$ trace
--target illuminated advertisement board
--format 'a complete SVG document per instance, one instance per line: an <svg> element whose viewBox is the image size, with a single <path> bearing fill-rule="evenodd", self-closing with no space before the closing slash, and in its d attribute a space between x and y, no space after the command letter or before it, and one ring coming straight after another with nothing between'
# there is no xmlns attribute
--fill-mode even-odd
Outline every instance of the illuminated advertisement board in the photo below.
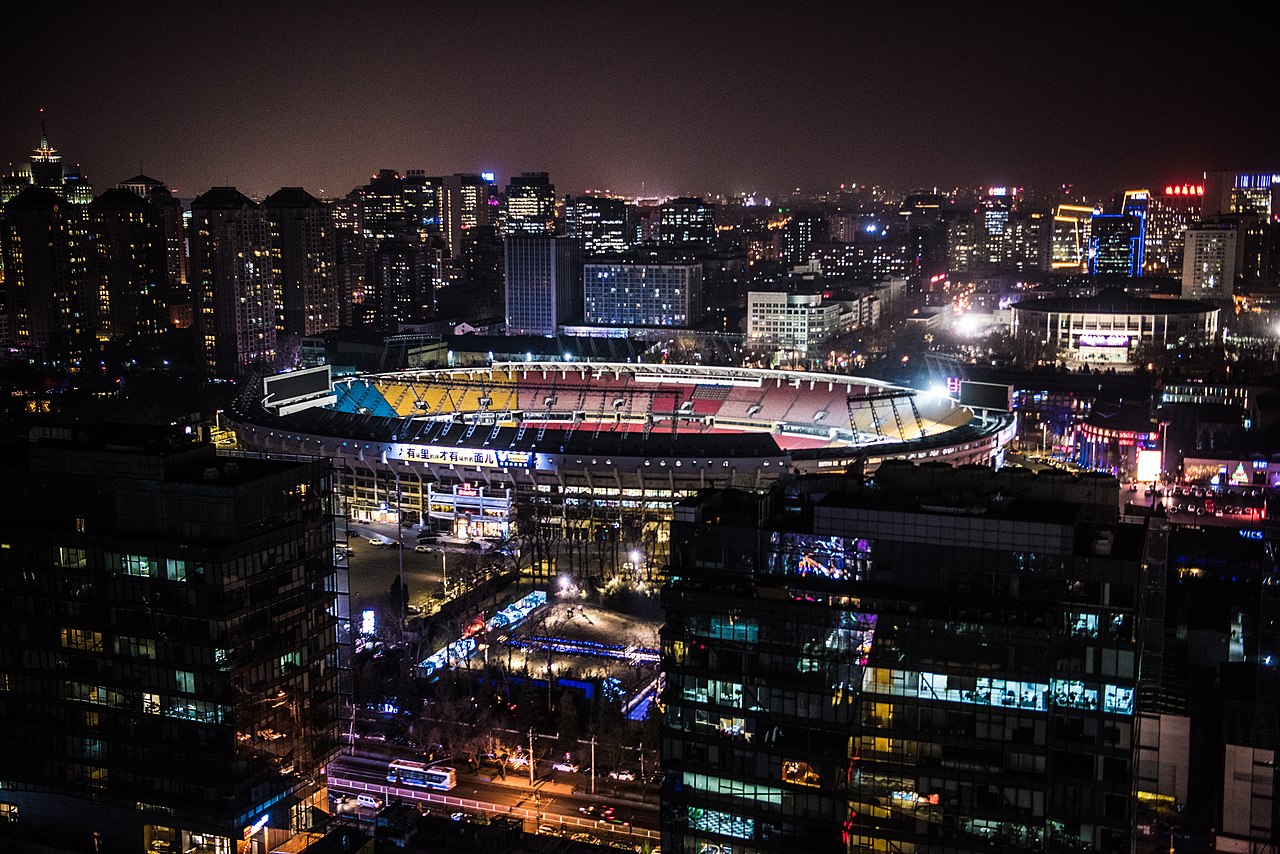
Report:
<svg viewBox="0 0 1280 854"><path fill-rule="evenodd" d="M441 465L450 465L470 467L509 468L530 468L534 466L536 454L530 452L486 449L474 449L455 447L402 444L392 444L387 453L388 459L392 459Z"/></svg>
<svg viewBox="0 0 1280 854"><path fill-rule="evenodd" d="M1101 333L1083 333L1078 336L1078 346L1085 347L1128 348L1131 340L1130 336L1121 334Z"/></svg>

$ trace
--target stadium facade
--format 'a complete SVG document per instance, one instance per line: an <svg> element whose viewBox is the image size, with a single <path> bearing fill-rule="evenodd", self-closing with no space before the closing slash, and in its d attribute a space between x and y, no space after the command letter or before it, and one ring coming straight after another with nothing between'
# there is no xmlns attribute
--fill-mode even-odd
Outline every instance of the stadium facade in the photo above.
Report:
<svg viewBox="0 0 1280 854"><path fill-rule="evenodd" d="M869 473L887 459L999 465L1016 428L1012 414L962 407L950 398L845 375L683 365L600 363L502 362L488 367L371 374L331 380L328 367L267 378L262 387L246 388L228 415L243 448L256 451L330 456L337 461L348 506L356 518L389 521L399 512L413 521L477 536L507 529L507 520L469 517L476 492L511 497L510 503L489 502L487 514L510 512L522 498L537 498L544 509L541 522L598 534L601 526L643 530L648 555L664 553L672 504L706 488L766 489L784 475L862 469Z"/></svg>

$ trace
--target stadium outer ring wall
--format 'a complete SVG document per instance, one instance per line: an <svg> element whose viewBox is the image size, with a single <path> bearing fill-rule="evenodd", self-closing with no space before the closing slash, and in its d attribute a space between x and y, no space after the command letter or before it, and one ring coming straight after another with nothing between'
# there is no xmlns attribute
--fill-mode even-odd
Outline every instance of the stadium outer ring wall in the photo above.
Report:
<svg viewBox="0 0 1280 854"><path fill-rule="evenodd" d="M702 488L725 487L764 490L785 473L841 472L859 463L868 474L887 458L998 466L1017 426L1009 413L975 413L945 398L916 395L927 425L942 428L928 436L884 443L786 450L763 448L757 436L746 443L756 445L753 454L708 454L690 425L675 439L660 420L640 448L624 453L571 447L576 432L582 446L595 421L567 432L549 425L541 442L535 441L539 426L526 427L519 448L530 451L532 464L508 467L396 458L415 444L399 441L405 426L444 425L448 412L401 416L347 415L339 430L315 425L312 410L276 416L264 407L259 383L250 383L227 416L243 449L258 452L332 457L340 471L346 505L395 503L398 488L401 511L425 514L426 483L471 485L510 490L516 499L538 494L566 497L576 494L607 500L634 497L645 517L669 518L673 502ZM437 391L442 383L481 394L517 376L541 399L543 393L565 394L564 381L577 380L574 390L605 378L660 377L661 389L636 386L628 392L642 396L668 393L671 386L743 382L751 389L785 388L818 391L826 384L830 393L830 423L849 423L847 396L910 390L875 380L832 374L674 365L516 362L496 363L488 368L446 369L369 374L335 380L334 388L355 383L410 384ZM491 422L470 432L456 423L446 437L425 443L427 447L475 451L508 447L503 441L486 444L495 431ZM526 410L524 420L540 425L545 420ZM518 427L507 426L502 438L513 440ZM498 418L494 413L476 410L465 413ZM906 406L904 419L914 426L914 417ZM570 410L556 402L561 419ZM775 432L743 429L743 435ZM883 420L894 422L882 407Z"/></svg>

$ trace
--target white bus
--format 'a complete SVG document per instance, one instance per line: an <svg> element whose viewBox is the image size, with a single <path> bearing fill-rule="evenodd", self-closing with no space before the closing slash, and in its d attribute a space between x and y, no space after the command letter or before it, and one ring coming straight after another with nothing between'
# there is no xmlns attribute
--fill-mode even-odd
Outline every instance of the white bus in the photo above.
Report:
<svg viewBox="0 0 1280 854"><path fill-rule="evenodd" d="M430 767L420 762L399 759L389 762L387 777L389 782L444 791L454 788L457 782L456 771L451 767Z"/></svg>

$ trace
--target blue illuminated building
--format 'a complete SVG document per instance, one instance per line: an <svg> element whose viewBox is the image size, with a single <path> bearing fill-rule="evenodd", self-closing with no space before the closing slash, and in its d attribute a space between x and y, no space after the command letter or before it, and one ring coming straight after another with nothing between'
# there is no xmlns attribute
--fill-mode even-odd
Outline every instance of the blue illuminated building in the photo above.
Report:
<svg viewBox="0 0 1280 854"><path fill-rule="evenodd" d="M1112 275L1134 277L1141 276L1144 253L1144 233L1145 218L1128 213L1116 214L1095 214L1092 218L1088 254L1089 272L1093 275Z"/></svg>
<svg viewBox="0 0 1280 854"><path fill-rule="evenodd" d="M870 482L840 475L800 478L763 496L728 490L703 493L676 506L663 642L663 849L672 851L843 852L995 850L1129 852L1138 820L1138 792L1159 793L1161 782L1140 768L1137 731L1151 676L1161 671L1166 520L1120 521L1118 481L1104 475L1035 474L895 461L881 465Z"/></svg>

